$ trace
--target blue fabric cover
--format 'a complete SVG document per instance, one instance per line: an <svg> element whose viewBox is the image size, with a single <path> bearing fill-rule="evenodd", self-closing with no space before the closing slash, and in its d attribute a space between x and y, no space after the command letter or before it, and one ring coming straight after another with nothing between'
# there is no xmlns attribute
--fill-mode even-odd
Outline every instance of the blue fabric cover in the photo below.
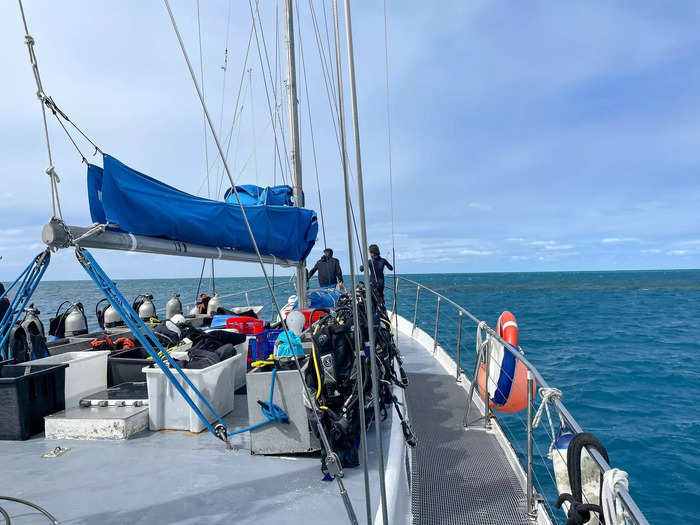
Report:
<svg viewBox="0 0 700 525"><path fill-rule="evenodd" d="M253 204L284 206L293 206L292 196L293 192L291 186L283 185L263 188L255 185L242 185L236 187L242 204L247 205L255 205ZM224 196L225 201L232 204L238 204L236 197L231 188L228 188Z"/></svg>
<svg viewBox="0 0 700 525"><path fill-rule="evenodd" d="M334 287L336 286L330 286L328 287L324 287L318 290L311 292L308 296L310 308L335 308L338 298L344 293ZM298 309L298 300L293 305L293 309Z"/></svg>
<svg viewBox="0 0 700 525"><path fill-rule="evenodd" d="M233 248L252 253L254 249L245 225L238 205L203 198L190 195L130 168L111 156L105 154L103 160L104 169L93 165L88 165L88 191L91 216L94 222L117 224L120 231L146 236L157 237L212 246ZM288 206L243 205L261 254L298 261L306 257L314 245L318 230L317 214L312 210Z"/></svg>
<svg viewBox="0 0 700 525"><path fill-rule="evenodd" d="M296 356L305 356L300 338L292 332L288 331L292 343L290 348L285 331L280 333L277 339L277 344L275 352L276 357L292 357L292 347Z"/></svg>

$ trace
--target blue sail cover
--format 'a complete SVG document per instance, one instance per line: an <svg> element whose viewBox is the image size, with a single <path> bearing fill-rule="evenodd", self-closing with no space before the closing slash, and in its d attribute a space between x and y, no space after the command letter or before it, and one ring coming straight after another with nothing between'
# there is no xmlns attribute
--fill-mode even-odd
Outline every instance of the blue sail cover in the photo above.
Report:
<svg viewBox="0 0 700 525"><path fill-rule="evenodd" d="M242 185L236 187L241 203L245 205L253 204L272 205L282 205L293 206L293 200L292 202L293 191L291 187L287 185L282 185L263 188L255 185ZM225 193L224 200L232 204L239 204L235 194L230 187Z"/></svg>
<svg viewBox="0 0 700 525"><path fill-rule="evenodd" d="M188 194L132 169L106 153L103 158L104 168L90 164L88 168L88 193L90 210L93 222L117 224L120 231L147 236L156 237L217 247L226 247L254 253L254 249L243 220L239 205L206 199ZM318 230L316 213L312 210L284 205L243 204L244 209L261 253L295 261L299 261L306 257L314 245Z"/></svg>

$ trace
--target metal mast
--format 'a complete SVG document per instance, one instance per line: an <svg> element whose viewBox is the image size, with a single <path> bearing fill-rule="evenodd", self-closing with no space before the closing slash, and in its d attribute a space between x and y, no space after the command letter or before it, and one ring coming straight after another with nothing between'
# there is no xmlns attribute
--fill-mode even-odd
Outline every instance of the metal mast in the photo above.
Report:
<svg viewBox="0 0 700 525"><path fill-rule="evenodd" d="M361 155L355 71L351 18L349 0L344 0L345 19L352 115L353 119L359 211L360 219L360 234L362 245L362 255L366 288L366 295L365 300L367 313L370 350L371 373L375 429L377 446L378 466L380 486L380 500L383 525L388 525L388 521L383 448L380 426L380 411L378 395L378 370L376 356L374 325L374 311L373 307L368 252L368 248Z"/></svg>
<svg viewBox="0 0 700 525"><path fill-rule="evenodd" d="M288 102L291 140L290 152L293 186L293 192L296 207L304 207L304 196L302 186L302 176L301 161L299 153L300 147L298 113L298 103L296 87L296 71L292 0L285 0L284 5L285 9L286 29L287 71ZM306 269L305 260L301 260L296 268L297 294L299 308L305 307L307 302L306 293Z"/></svg>

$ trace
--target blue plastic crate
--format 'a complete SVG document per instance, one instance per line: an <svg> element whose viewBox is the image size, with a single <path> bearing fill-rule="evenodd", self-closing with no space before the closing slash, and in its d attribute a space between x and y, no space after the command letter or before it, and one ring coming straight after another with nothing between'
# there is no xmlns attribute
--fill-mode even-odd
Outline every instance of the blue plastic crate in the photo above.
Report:
<svg viewBox="0 0 700 525"><path fill-rule="evenodd" d="M268 329L257 335L256 338L249 341L249 355L251 358L251 362L267 359L274 351L274 346L277 339L282 330L276 329Z"/></svg>

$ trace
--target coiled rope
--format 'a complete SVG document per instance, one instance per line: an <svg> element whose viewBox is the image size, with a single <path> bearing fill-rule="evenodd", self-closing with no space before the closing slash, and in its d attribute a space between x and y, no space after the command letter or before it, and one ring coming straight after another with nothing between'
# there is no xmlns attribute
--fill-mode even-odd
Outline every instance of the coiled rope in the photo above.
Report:
<svg viewBox="0 0 700 525"><path fill-rule="evenodd" d="M550 411L549 405L555 405L556 401L561 400L562 396L561 390L551 387L543 387L539 389L539 393L542 398L542 400L534 416L532 425L533 429L538 427L542 419L543 413L546 413L547 418L549 425L551 437L551 441L548 453L551 456L556 440L556 433ZM556 411L560 421L560 426L562 429L565 425L565 422L560 413Z"/></svg>

